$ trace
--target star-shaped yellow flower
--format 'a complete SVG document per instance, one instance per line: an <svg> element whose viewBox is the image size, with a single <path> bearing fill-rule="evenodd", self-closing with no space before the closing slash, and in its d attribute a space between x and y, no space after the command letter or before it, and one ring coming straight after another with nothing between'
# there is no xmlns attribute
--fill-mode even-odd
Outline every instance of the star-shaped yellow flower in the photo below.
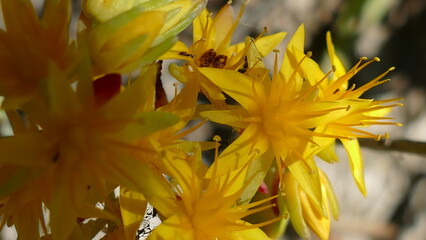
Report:
<svg viewBox="0 0 426 240"><path fill-rule="evenodd" d="M167 113L138 111L151 93L145 91L143 83L156 76L156 66L148 74L134 82L124 92L119 93L121 82L120 77L116 80L111 76L106 76L93 82L90 73L90 64L87 60L66 72L52 64L45 86L45 105L34 105L22 109L28 120L25 124L21 118L12 118L15 136L0 139L0 172L4 173L0 180L0 213L3 217L2 222L15 225L21 235L36 240L40 235L37 223L43 219L42 202L50 211L50 228L54 239L67 239L71 234L75 234L78 218L98 217L112 219L111 215L94 207L97 202L103 202L105 198L116 186L120 185L144 193L147 188L153 188L166 195L170 192L161 173L149 164L148 160L137 158L135 152L147 151L142 147L137 145L137 141L161 129L171 126L178 121L178 117ZM165 203L161 200L152 200L150 194L144 196L158 208ZM102 91L103 85L117 89L114 94L110 95ZM69 78L79 80L75 91L69 83Z"/></svg>
<svg viewBox="0 0 426 240"><path fill-rule="evenodd" d="M244 174L247 163L242 169L220 176L215 174L218 169L212 169L214 175L209 179L204 179L205 169L200 171L199 166L201 162L201 155L198 149L192 156L188 156L187 159L167 159L167 165L173 178L174 188L177 195L176 200L173 200L174 204L169 204L173 209L156 209L161 213L166 212L164 221L159 227L155 229L148 239L165 239L178 238L191 240L226 239L232 240L243 239L270 239L258 228L278 220L279 218L256 224L250 224L242 220L242 218L271 207L273 205L259 206L263 203L270 201L273 197L260 201L248 204L236 205L238 199L244 188L234 188L236 182L242 179L239 175ZM218 168L216 164L213 168Z"/></svg>
<svg viewBox="0 0 426 240"><path fill-rule="evenodd" d="M202 112L201 115L213 121L244 129L243 133L228 147L224 150L218 160L223 162L221 166L221 171L226 172L243 165L248 157L254 154L261 157L264 168L261 174L266 174L272 159L275 157L280 177L284 166L289 168L306 192L319 203L321 199L319 184L319 178L317 174L309 174L312 170L304 160L303 154L307 145L311 142L314 136L325 137L329 136L311 130L332 121L339 116L345 114L347 103L343 102L319 101L314 101L312 96L316 91L317 86L307 87L297 86L302 80L296 76L300 68L300 62L298 66L282 65L289 71L293 73L287 77L276 70L271 80L267 72L260 69L249 70L245 75L236 71L210 68L201 68L200 72L221 88L226 93L237 101L243 107L236 109Z"/></svg>
<svg viewBox="0 0 426 240"><path fill-rule="evenodd" d="M188 80L193 80L201 83L201 89L204 95L218 108L225 108L224 97L220 88L200 74L198 69L205 67L211 67L221 69L229 69L245 71L248 66L244 67L247 47L245 41L231 46L231 40L242 15L244 10L245 2L242 6L236 18L235 16L230 1L213 17L209 11L205 9L193 22L193 43L189 48L182 42L178 42L160 59L181 59L187 61L184 66L171 65L170 69L172 74L179 80L181 80L180 75L185 75ZM282 32L273 35L257 38L254 42L259 51L261 58L265 56L277 45L283 40L286 34Z"/></svg>

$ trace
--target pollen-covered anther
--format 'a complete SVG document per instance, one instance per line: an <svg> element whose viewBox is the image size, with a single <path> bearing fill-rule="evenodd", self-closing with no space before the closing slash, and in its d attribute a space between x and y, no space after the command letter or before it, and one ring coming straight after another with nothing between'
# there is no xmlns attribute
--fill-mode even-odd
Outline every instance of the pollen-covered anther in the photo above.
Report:
<svg viewBox="0 0 426 240"><path fill-rule="evenodd" d="M374 61L379 62L382 60L378 57L374 57L374 59L373 57Z"/></svg>
<svg viewBox="0 0 426 240"><path fill-rule="evenodd" d="M375 136L375 141L380 141L382 137L380 134Z"/></svg>
<svg viewBox="0 0 426 240"><path fill-rule="evenodd" d="M312 51L308 51L306 54L307 59L308 58L312 57Z"/></svg>

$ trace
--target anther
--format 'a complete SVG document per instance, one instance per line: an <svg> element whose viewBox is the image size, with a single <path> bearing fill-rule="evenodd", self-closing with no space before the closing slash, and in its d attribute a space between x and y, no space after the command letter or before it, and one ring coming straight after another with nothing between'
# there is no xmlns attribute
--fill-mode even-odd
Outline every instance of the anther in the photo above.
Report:
<svg viewBox="0 0 426 240"><path fill-rule="evenodd" d="M174 96L175 98L178 94L178 83L174 82L173 84L174 90Z"/></svg>
<svg viewBox="0 0 426 240"><path fill-rule="evenodd" d="M275 53L279 53L280 51L277 49L273 49L274 54Z"/></svg>
<svg viewBox="0 0 426 240"><path fill-rule="evenodd" d="M389 134L386 132L384 135L385 140L386 139L389 139Z"/></svg>
<svg viewBox="0 0 426 240"><path fill-rule="evenodd" d="M379 57L374 57L374 61L379 62L381 61Z"/></svg>
<svg viewBox="0 0 426 240"><path fill-rule="evenodd" d="M389 72L395 70L395 67L390 67L388 70Z"/></svg>
<svg viewBox="0 0 426 240"><path fill-rule="evenodd" d="M334 65L330 66L332 67L332 72L336 72L336 66Z"/></svg>
<svg viewBox="0 0 426 240"><path fill-rule="evenodd" d="M216 142L220 142L221 141L221 137L219 135L215 135L213 138L214 141Z"/></svg>
<svg viewBox="0 0 426 240"><path fill-rule="evenodd" d="M306 55L309 59L312 55L312 51L308 51L306 54Z"/></svg>
<svg viewBox="0 0 426 240"><path fill-rule="evenodd" d="M375 141L380 141L382 136L380 135L376 135L375 137Z"/></svg>
<svg viewBox="0 0 426 240"><path fill-rule="evenodd" d="M229 5L230 5L234 2L232 0L228 0L227 3Z"/></svg>

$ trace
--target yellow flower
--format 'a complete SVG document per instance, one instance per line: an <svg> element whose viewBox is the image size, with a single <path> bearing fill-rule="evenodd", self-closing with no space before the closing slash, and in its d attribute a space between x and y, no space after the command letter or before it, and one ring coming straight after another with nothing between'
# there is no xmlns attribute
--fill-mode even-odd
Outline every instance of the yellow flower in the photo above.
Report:
<svg viewBox="0 0 426 240"><path fill-rule="evenodd" d="M324 209L329 209L328 199L332 199L331 194L324 195L324 189L330 189L313 159L315 155L336 161L333 148L335 139L341 140L348 152L354 177L361 191L365 194L362 160L357 137L378 137L374 135L356 128L361 126L396 123L385 122L390 118L383 117L385 110L397 106L397 104L385 105L396 100L377 101L360 99L361 94L370 88L384 82L380 80L388 71L358 89L350 88L346 90L347 82L356 72L367 65L357 65L347 73L341 69L341 63L335 55L331 54L334 62L338 62L334 77L328 83L328 74L324 74L308 54L303 54L304 29L303 24L289 42L280 71L275 70L271 80L267 72L261 69L250 69L244 75L236 71L210 68L203 68L198 70L240 104L240 108L202 112L201 115L207 119L234 127L244 129L241 135L225 150L214 164L221 164L220 171L226 172L239 167L246 163L248 156L261 156L257 161L264 162L261 166L255 168L261 180L266 173L272 158L275 158L282 189L287 196L286 203L293 223L301 236L307 237L307 228L305 222L323 239L327 239L329 228L329 218ZM254 195L245 193L243 200L248 200ZM337 203L332 200L331 206L335 213ZM287 167L283 178L282 176L283 167ZM333 46L329 39L329 50ZM259 186L260 181L252 185Z"/></svg>
<svg viewBox="0 0 426 240"><path fill-rule="evenodd" d="M226 148L218 159L221 164L220 172L225 172L242 166L254 154L258 154L261 158L263 168L260 174L265 175L274 156L278 167L279 175L281 177L283 166L288 167L304 189L315 200L320 203L321 195L317 175L310 174L310 170L304 162L303 154L307 145L311 140L313 136L324 136L312 130L333 120L334 117L341 115L346 107L345 103L335 102L321 102L308 100L316 87L311 87L306 89L296 88L296 84L299 79L295 78L297 69L290 66L284 67L294 69L292 74L287 80L275 71L271 81L267 71L258 70L248 71L248 75L244 75L236 71L210 68L201 68L200 72L221 88L226 93L237 101L243 107L236 109L202 112L201 115L212 121L244 129L242 133L230 146ZM264 177L259 177L260 182ZM248 195L248 200L253 195Z"/></svg>
<svg viewBox="0 0 426 240"><path fill-rule="evenodd" d="M153 62L173 45L177 34L190 24L193 19L200 13L205 6L206 0L143 1L122 1L118 0L110 1L86 0L83 5L84 14L81 15L79 23L79 42L88 42L94 66L94 70L96 75L108 73L128 73Z"/></svg>
<svg viewBox="0 0 426 240"><path fill-rule="evenodd" d="M210 81L200 74L197 69L205 67L210 67L222 69L229 69L245 71L244 64L246 53L246 49L252 42L247 43L243 42L231 46L231 39L235 31L244 10L245 3L244 2L236 18L234 17L234 13L231 5L232 1L228 1L228 3L219 11L214 18L208 10L204 10L193 22L193 43L189 48L182 42L178 42L164 55L159 58L164 59L181 59L187 61L185 65L181 67L174 65L170 65L170 71L178 80L182 81L180 76L184 75L190 80L194 80L201 83L201 89L204 95L216 106L221 108L225 108L224 97L221 90ZM268 36L257 38L254 43L259 50L261 57L265 56L277 45L283 40L286 34L282 32Z"/></svg>
<svg viewBox="0 0 426 240"><path fill-rule="evenodd" d="M375 125L400 125L399 123L391 122L392 118L383 116L394 107L403 105L395 102L401 99L393 99L378 101L370 99L362 99L361 96L368 90L389 80L383 80L381 79L394 69L392 67L366 84L355 89L355 85L348 87L348 81L358 72L374 61L380 61L377 57L361 65L367 58L363 58L353 67L347 73L340 59L336 56L332 42L330 32L327 35L327 44L329 52L330 61L335 68L332 76L329 81L322 81L319 85L319 90L317 99L321 101L344 101L348 104L345 114L337 118L325 125L319 126L314 130L316 132L332 136L335 138L323 138L313 137L312 142L303 155L309 157L316 154L328 162L334 162L339 161L334 153L334 140L339 139L347 151L350 162L351 170L355 181L363 195L366 195L363 170L363 163L362 156L357 138L369 138L380 139L383 135L372 134L359 128ZM312 84L317 84L318 79L323 79L325 75L319 69L318 65L313 62L307 63L304 62L301 67L304 77ZM297 60L304 58L303 49L303 44L299 50L296 46L290 54ZM304 29L301 27L296 34L301 35L300 38L304 37ZM383 137L388 137L386 133ZM315 143L316 147L312 147Z"/></svg>
<svg viewBox="0 0 426 240"><path fill-rule="evenodd" d="M27 114L28 122L26 127L20 118L15 118L14 126L22 126L16 129L15 136L0 139L0 170L2 174L0 185L0 197L3 204L0 208L0 212L3 217L3 223L14 224L23 236L32 236L28 239L37 239L40 234L37 227L39 220L43 219L42 202L50 211L50 225L53 239L67 239L71 234L75 234L77 223L75 218L99 217L113 219L110 215L94 207L96 202L103 202L106 196L118 185L133 189L144 193L147 188L165 189L164 192L171 191L162 185L165 180L157 170L149 165L147 160L137 158L134 153L146 150L137 145L137 140L176 123L179 119L171 114L155 112L138 112L139 107L143 106L149 93L143 87L143 83L156 76L155 66L150 69L147 74L131 84L124 92L110 95L107 101L101 99L109 95L101 91L103 86L113 83L111 87L119 90L121 82L120 77L106 76L93 82L90 73L90 66L87 58L82 65L65 72L52 65L45 86L45 105L35 105L21 109ZM152 200L150 194L144 196L156 206L161 206L162 200ZM79 80L75 91L69 84L69 78ZM31 213L32 218L26 218L26 209ZM16 202L15 197L21 200Z"/></svg>
<svg viewBox="0 0 426 240"><path fill-rule="evenodd" d="M30 100L33 100L37 98L41 80L47 77L49 62L53 62L63 69L69 66L74 48L70 45L68 35L68 26L70 18L70 2L67 0L46 0L42 18L38 18L37 14L29 0L23 0L19 1L1 1L1 5L3 12L3 17L6 29L0 31L0 74L3 78L0 82L0 95L6 97L2 107L7 109L18 107Z"/></svg>
<svg viewBox="0 0 426 240"><path fill-rule="evenodd" d="M244 173L245 166L240 170L228 173L222 177L215 175L217 169L213 169L213 175L211 179L207 180L203 178L205 171L197 167L201 162L200 153L198 149L193 155L186 159L171 159L167 160L167 165L173 178L174 188L177 195L176 199L169 205L174 207L171 209L157 209L165 218L162 224L150 235L148 239L170 239L178 237L182 239L195 239L199 240L216 239L270 239L258 228L279 219L272 219L262 223L254 224L250 224L240 219L247 216L271 207L273 205L268 205L260 207L260 204L270 201L274 197L248 204L236 205L236 202L244 188L234 188L237 184L236 182L242 179L240 175Z"/></svg>

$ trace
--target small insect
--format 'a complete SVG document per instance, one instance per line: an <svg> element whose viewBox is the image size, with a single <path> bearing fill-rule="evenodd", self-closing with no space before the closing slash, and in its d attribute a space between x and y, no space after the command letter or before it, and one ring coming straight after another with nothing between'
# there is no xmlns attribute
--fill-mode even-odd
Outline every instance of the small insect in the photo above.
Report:
<svg viewBox="0 0 426 240"><path fill-rule="evenodd" d="M247 56L245 56L244 61L244 63L243 68L239 69L238 68L238 72L243 73L245 73L247 70L249 66L248 63Z"/></svg>
<svg viewBox="0 0 426 240"><path fill-rule="evenodd" d="M227 56L223 55L220 55L216 56L213 60L213 66L214 68L218 68L221 69L225 67L227 59Z"/></svg>
<svg viewBox="0 0 426 240"><path fill-rule="evenodd" d="M184 56L190 57L192 58L195 57L191 54L184 52L179 52L179 55Z"/></svg>
<svg viewBox="0 0 426 240"><path fill-rule="evenodd" d="M199 66L202 67L209 67L211 63L212 63L216 56L216 52L212 49L208 49L199 59L200 63Z"/></svg>

